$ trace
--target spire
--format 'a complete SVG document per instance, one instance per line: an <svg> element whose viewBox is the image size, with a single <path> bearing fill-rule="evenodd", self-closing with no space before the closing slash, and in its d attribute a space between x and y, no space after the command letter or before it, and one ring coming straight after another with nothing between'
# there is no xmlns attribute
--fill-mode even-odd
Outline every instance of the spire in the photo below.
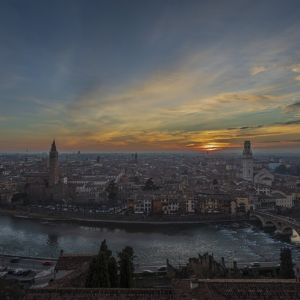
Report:
<svg viewBox="0 0 300 300"><path fill-rule="evenodd" d="M55 140L54 138L52 145L51 146L51 150L49 151L53 152L56 152L57 151L56 148Z"/></svg>

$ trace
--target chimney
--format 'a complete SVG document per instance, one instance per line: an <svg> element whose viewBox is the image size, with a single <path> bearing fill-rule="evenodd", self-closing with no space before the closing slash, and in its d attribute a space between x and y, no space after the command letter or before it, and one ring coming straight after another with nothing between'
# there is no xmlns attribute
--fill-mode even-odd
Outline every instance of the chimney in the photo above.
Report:
<svg viewBox="0 0 300 300"><path fill-rule="evenodd" d="M196 275L192 275L191 277L190 275L190 290L194 290L194 289L198 288L198 279Z"/></svg>
<svg viewBox="0 0 300 300"><path fill-rule="evenodd" d="M64 250L60 250L60 256L64 256L63 255Z"/></svg>

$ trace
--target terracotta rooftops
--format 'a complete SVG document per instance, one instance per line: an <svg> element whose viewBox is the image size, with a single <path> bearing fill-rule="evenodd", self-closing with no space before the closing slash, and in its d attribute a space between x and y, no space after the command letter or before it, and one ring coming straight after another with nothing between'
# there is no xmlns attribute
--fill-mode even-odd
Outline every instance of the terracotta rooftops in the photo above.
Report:
<svg viewBox="0 0 300 300"><path fill-rule="evenodd" d="M156 300L161 299L168 300L174 299L174 293L173 289L169 288L151 289L101 289L93 288L95 289L87 288L89 289L67 288L61 288L56 290L44 288L38 288L36 289L30 289L26 295L23 300L74 300L78 299L83 300L126 300L130 299L141 300Z"/></svg>
<svg viewBox="0 0 300 300"><path fill-rule="evenodd" d="M59 257L57 262L55 268L56 271L63 270L76 270L80 268L84 263L90 263L92 259L96 254L61 254L61 256Z"/></svg>
<svg viewBox="0 0 300 300"><path fill-rule="evenodd" d="M228 299L233 300L242 300L240 299L249 300L263 299L274 300L293 300L300 299L300 283L293 280L239 280L235 279L229 280L220 279L218 280L198 280L198 287L193 281L193 287L191 290L190 280L173 280L173 287L175 291L175 299L187 299L226 300Z"/></svg>

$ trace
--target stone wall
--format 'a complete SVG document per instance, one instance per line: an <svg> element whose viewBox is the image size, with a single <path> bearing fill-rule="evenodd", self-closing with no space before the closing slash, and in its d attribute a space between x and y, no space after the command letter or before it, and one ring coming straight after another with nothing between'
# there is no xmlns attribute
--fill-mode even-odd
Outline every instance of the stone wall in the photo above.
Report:
<svg viewBox="0 0 300 300"><path fill-rule="evenodd" d="M73 219L97 221L106 221L110 222L115 221L122 222L155 222L182 223L215 222L229 222L249 219L247 215L234 216L228 215L212 215L202 214L198 215L176 216L165 215L163 216L130 215L108 214L89 213L75 212L70 212L66 211L45 209L37 207L31 207L18 205L14 206L8 205L0 206L0 212L8 214L17 215L15 214L36 218L45 218L62 219L64 220L69 219Z"/></svg>

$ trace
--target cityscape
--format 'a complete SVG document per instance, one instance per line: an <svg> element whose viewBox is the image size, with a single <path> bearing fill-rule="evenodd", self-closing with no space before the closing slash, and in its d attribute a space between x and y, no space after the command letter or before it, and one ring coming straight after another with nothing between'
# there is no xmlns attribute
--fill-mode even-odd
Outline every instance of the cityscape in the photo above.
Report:
<svg viewBox="0 0 300 300"><path fill-rule="evenodd" d="M69 299L114 300L181 300L300 299L300 88L300 18L300 4L297 0L259 1L235 0L137 1L104 0L24 1L0 1L0 300L65 300Z"/></svg>

